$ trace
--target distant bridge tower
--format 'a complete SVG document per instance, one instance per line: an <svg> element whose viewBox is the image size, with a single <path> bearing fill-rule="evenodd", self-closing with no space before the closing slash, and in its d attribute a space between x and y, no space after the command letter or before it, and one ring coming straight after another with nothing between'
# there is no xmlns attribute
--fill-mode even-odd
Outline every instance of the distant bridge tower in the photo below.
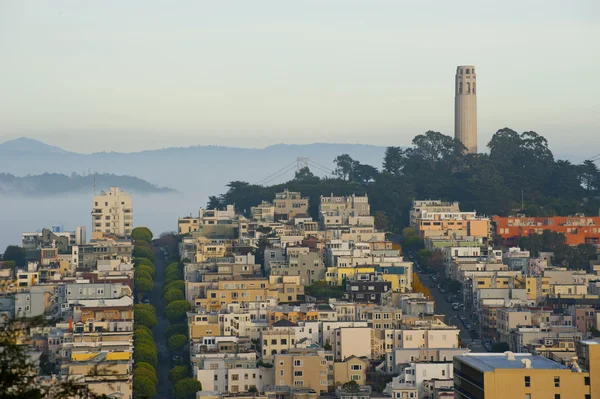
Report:
<svg viewBox="0 0 600 399"><path fill-rule="evenodd" d="M296 171L298 172L299 171L303 168L308 167L308 157L298 157L297 160L297 167Z"/></svg>
<svg viewBox="0 0 600 399"><path fill-rule="evenodd" d="M477 99L476 76L474 66L458 66L455 78L455 138L461 141L467 149L469 153L477 153Z"/></svg>

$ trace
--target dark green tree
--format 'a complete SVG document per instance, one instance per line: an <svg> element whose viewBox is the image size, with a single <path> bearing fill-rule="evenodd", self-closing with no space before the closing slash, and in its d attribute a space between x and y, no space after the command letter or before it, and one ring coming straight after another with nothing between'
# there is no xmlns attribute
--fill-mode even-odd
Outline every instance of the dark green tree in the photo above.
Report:
<svg viewBox="0 0 600 399"><path fill-rule="evenodd" d="M175 352L179 351L186 345L187 341L188 340L186 335L182 334L174 334L168 338L167 343L167 347L170 352Z"/></svg>
<svg viewBox="0 0 600 399"><path fill-rule="evenodd" d="M25 251L22 247L13 245L7 246L3 255L3 261L14 261L18 267L22 267L26 266L26 258Z"/></svg>
<svg viewBox="0 0 600 399"><path fill-rule="evenodd" d="M137 243L142 242L144 242L150 244L152 243L153 234L152 234L151 230L146 227L137 227L135 228L134 228L131 234L132 239Z"/></svg>
<svg viewBox="0 0 600 399"><path fill-rule="evenodd" d="M376 211L374 215L374 220L375 228L379 230L384 232L388 230L389 222L389 220L385 211Z"/></svg>
<svg viewBox="0 0 600 399"><path fill-rule="evenodd" d="M174 301L181 300L185 300L185 296L183 292L181 290L173 289L165 293L164 297L163 297L165 304L168 304Z"/></svg>
<svg viewBox="0 0 600 399"><path fill-rule="evenodd" d="M168 327L165 331L165 336L167 339L173 335L176 334L182 334L186 336L188 335L188 325L185 323L181 323L179 324L173 324Z"/></svg>
<svg viewBox="0 0 600 399"><path fill-rule="evenodd" d="M135 363L142 362L149 364L156 369L158 363L158 359L157 352L156 348L149 345L141 344L134 347L134 355L133 355Z"/></svg>
<svg viewBox="0 0 600 399"><path fill-rule="evenodd" d="M154 254L152 248L148 246L141 245L137 245L134 247L134 251L133 255L137 258L137 257L146 258L152 261L154 260Z"/></svg>
<svg viewBox="0 0 600 399"><path fill-rule="evenodd" d="M136 325L141 325L145 326L149 328L153 328L157 324L157 320L156 315L152 312L148 310L140 310L134 312L134 321Z"/></svg>
<svg viewBox="0 0 600 399"><path fill-rule="evenodd" d="M342 389L347 392L351 392L354 393L359 392L360 388L360 386L356 381L352 380L347 382L342 385Z"/></svg>
<svg viewBox="0 0 600 399"><path fill-rule="evenodd" d="M174 385L178 382L184 379L189 377L189 367L185 365L179 365L181 366L176 366L169 371L169 373L168 378L172 385Z"/></svg>
<svg viewBox="0 0 600 399"><path fill-rule="evenodd" d="M151 380L145 376L139 375L136 377L134 374L133 383L133 391L135 394L135 398L146 399L154 397L157 393L155 385L152 380Z"/></svg>
<svg viewBox="0 0 600 399"><path fill-rule="evenodd" d="M510 350L509 344L505 342L501 341L500 341L492 344L491 351L497 353L503 353Z"/></svg>
<svg viewBox="0 0 600 399"><path fill-rule="evenodd" d="M196 399L196 392L203 390L200 382L193 378L185 378L177 382L173 387L172 393L173 399Z"/></svg>
<svg viewBox="0 0 600 399"><path fill-rule="evenodd" d="M186 300L177 300L179 301L174 301L170 303L166 306L164 310L165 316L171 323L175 323L183 321L186 317L186 312L190 310L191 306Z"/></svg>
<svg viewBox="0 0 600 399"><path fill-rule="evenodd" d="M183 280L178 280L176 281L175 281L165 285L161 290L161 295L163 298L165 294L172 289L177 289L183 292L185 291L185 281Z"/></svg>
<svg viewBox="0 0 600 399"><path fill-rule="evenodd" d="M155 386L158 384L158 379L154 370L154 372L146 368L134 368L133 373L133 379L137 378L142 377L146 378L152 382Z"/></svg>
<svg viewBox="0 0 600 399"><path fill-rule="evenodd" d="M140 295L151 292L153 290L154 284L152 280L152 279L141 277L143 278L135 278L134 281L134 287L137 294Z"/></svg>
<svg viewBox="0 0 600 399"><path fill-rule="evenodd" d="M308 182L315 182L319 180L319 177L315 176L310 170L308 167L304 167L295 172L294 180Z"/></svg>

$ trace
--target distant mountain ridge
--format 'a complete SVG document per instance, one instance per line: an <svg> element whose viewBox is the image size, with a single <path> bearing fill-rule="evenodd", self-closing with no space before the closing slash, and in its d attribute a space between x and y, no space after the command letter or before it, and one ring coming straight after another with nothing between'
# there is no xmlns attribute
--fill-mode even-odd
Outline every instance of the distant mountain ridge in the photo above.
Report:
<svg viewBox="0 0 600 399"><path fill-rule="evenodd" d="M0 143L0 154L12 152L34 154L69 154L70 152L56 146L49 145L40 141L24 137L15 139Z"/></svg>
<svg viewBox="0 0 600 399"><path fill-rule="evenodd" d="M202 146L172 147L128 153L116 152L100 152L88 154L67 151L40 141L24 138L8 141L0 144L0 172L9 173L16 176L39 175L46 173L56 173L68 175L74 172L81 174L104 173L135 176L158 185L170 187L185 193L191 193L199 197L199 203L203 203L208 196L221 193L226 184L234 180L247 181L254 184L285 166L295 162L298 157L306 157L323 167L311 169L315 174L323 176L331 173L335 168L333 161L338 155L347 154L364 164L368 164L380 168L387 147L361 144L335 144L329 143L299 144L274 144L264 148L245 148L222 146ZM291 170L271 183L283 182L293 178L293 170Z"/></svg>
<svg viewBox="0 0 600 399"><path fill-rule="evenodd" d="M88 191L90 194L96 185L99 189L106 189L111 186L118 186L124 190L136 193L172 193L177 191L169 188L156 186L142 179L130 176L122 176L110 174L86 175L79 175L74 173L69 176L64 174L52 173L46 173L39 175L28 175L24 177L18 177L11 174L4 173L0 173L0 195L11 196L48 196L60 194L65 194Z"/></svg>

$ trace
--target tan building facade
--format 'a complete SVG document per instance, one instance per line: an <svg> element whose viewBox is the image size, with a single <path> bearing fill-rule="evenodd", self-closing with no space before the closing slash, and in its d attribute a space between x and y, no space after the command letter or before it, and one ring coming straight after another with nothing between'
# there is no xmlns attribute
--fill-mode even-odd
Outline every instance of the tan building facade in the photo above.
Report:
<svg viewBox="0 0 600 399"><path fill-rule="evenodd" d="M274 360L275 376L275 382L277 386L286 386L298 388L310 388L314 390L318 393L328 391L328 366L326 358L316 353L307 353L305 354L282 354L276 355Z"/></svg>
<svg viewBox="0 0 600 399"><path fill-rule="evenodd" d="M133 219L132 196L127 194L116 187L110 187L108 192L102 191L100 195L93 197L92 222L92 232L128 237L130 236L133 228Z"/></svg>

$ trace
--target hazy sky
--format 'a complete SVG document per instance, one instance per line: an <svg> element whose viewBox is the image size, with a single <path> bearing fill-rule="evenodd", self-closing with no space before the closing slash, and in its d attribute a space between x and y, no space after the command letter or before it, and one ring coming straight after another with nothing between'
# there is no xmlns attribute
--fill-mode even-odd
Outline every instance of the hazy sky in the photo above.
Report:
<svg viewBox="0 0 600 399"><path fill-rule="evenodd" d="M453 89L456 65L473 64L477 68L480 150L496 130L507 125L519 131L534 130L547 137L554 152L600 152L600 0L436 1L319 0L286 1L162 1L0 0L0 142L24 135L77 151L134 150L178 145L213 144L260 147L273 143L341 142L407 146L414 135L431 129L453 135Z"/></svg>

